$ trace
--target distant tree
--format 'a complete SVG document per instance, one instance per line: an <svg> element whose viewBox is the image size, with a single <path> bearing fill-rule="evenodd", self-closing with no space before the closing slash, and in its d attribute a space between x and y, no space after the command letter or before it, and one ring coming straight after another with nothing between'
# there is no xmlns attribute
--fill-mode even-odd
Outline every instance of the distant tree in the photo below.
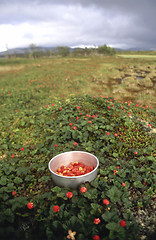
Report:
<svg viewBox="0 0 156 240"><path fill-rule="evenodd" d="M41 56L41 51L37 49L36 45L32 43L31 45L30 43L29 49L30 47L30 52L29 56L33 58L37 58Z"/></svg>
<svg viewBox="0 0 156 240"><path fill-rule="evenodd" d="M57 50L58 55L62 55L60 56L65 57L69 55L70 51L70 49L68 47L64 46L59 46L58 45Z"/></svg>
<svg viewBox="0 0 156 240"><path fill-rule="evenodd" d="M37 49L33 52L33 57L36 58L38 58L42 56L43 55L41 50Z"/></svg>
<svg viewBox="0 0 156 240"><path fill-rule="evenodd" d="M87 56L91 53L91 50L89 48L85 47L84 50L84 55Z"/></svg>
<svg viewBox="0 0 156 240"><path fill-rule="evenodd" d="M49 57L50 57L54 54L53 53L52 49L50 49L46 51L46 55Z"/></svg>
<svg viewBox="0 0 156 240"><path fill-rule="evenodd" d="M7 49L5 53L5 58L7 58L8 60L9 55L8 51L9 52L8 44L6 44L6 49Z"/></svg>
<svg viewBox="0 0 156 240"><path fill-rule="evenodd" d="M24 57L27 58L29 57L29 52L27 48L24 50Z"/></svg>
<svg viewBox="0 0 156 240"><path fill-rule="evenodd" d="M73 54L75 57L80 56L84 55L83 54L83 49L81 48L74 48L73 50Z"/></svg>
<svg viewBox="0 0 156 240"><path fill-rule="evenodd" d="M105 44L103 46L99 46L97 50L97 51L99 54L108 55L114 55L116 53L115 49L110 47Z"/></svg>

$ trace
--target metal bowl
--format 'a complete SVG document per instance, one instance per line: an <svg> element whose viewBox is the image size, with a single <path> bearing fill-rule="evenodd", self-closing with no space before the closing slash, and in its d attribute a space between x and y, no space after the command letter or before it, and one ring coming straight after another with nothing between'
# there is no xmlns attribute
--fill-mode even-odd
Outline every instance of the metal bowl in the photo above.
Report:
<svg viewBox="0 0 156 240"><path fill-rule="evenodd" d="M49 169L51 173L52 178L55 184L61 187L68 187L74 189L75 189L81 184L86 182L90 182L96 178L98 171L99 161L96 156L87 152L79 151L71 151L69 152L65 152L58 155L52 158L49 162ZM77 161L81 162L88 166L92 166L94 167L93 171L83 175L77 176L71 177L73 176L62 176L55 173L57 170L57 169L63 165L67 167L71 162L75 162Z"/></svg>

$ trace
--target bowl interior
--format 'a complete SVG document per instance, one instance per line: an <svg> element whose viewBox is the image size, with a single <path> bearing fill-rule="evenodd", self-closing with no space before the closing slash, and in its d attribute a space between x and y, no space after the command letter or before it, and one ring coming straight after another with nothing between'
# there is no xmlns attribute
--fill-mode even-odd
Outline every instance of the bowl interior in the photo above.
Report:
<svg viewBox="0 0 156 240"><path fill-rule="evenodd" d="M50 162L49 167L51 171L56 172L58 168L62 166L63 165L67 167L71 162L81 162L88 166L93 166L95 170L95 168L98 166L98 159L93 155L89 153L85 152L78 151L74 151L72 152L68 152L60 154L54 157Z"/></svg>

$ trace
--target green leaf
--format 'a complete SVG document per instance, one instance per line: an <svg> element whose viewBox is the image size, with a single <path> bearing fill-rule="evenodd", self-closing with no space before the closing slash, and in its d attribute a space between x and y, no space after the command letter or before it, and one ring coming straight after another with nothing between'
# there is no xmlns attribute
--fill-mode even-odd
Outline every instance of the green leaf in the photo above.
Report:
<svg viewBox="0 0 156 240"><path fill-rule="evenodd" d="M11 199L10 202L12 205L12 211L16 211L14 210L20 208L23 209L25 206L26 208L26 205L28 202L27 198L21 197L17 197L19 198Z"/></svg>
<svg viewBox="0 0 156 240"><path fill-rule="evenodd" d="M4 171L6 175L8 175L13 171L15 170L14 167L10 166L6 166L6 168L4 168Z"/></svg>
<svg viewBox="0 0 156 240"><path fill-rule="evenodd" d="M52 227L53 225L54 229L57 229L55 230L59 229L61 223L59 222L61 221L56 220L52 222Z"/></svg>
<svg viewBox="0 0 156 240"><path fill-rule="evenodd" d="M25 178L25 181L30 181L35 178L31 175L27 175Z"/></svg>
<svg viewBox="0 0 156 240"><path fill-rule="evenodd" d="M5 201L9 198L9 195L5 191L2 196L0 196ZM6 190L5 190L6 191Z"/></svg>
<svg viewBox="0 0 156 240"><path fill-rule="evenodd" d="M143 188L144 187L142 183L139 181L135 181L134 184L135 187L138 188Z"/></svg>
<svg viewBox="0 0 156 240"><path fill-rule="evenodd" d="M24 167L20 167L18 168L17 169L17 175L19 176L23 174L24 175L26 175L28 173L29 169L30 168Z"/></svg>
<svg viewBox="0 0 156 240"><path fill-rule="evenodd" d="M106 228L112 231L116 231L117 232L119 228L119 223L113 222L109 222L111 223L106 224Z"/></svg>
<svg viewBox="0 0 156 240"><path fill-rule="evenodd" d="M78 217L74 216L71 216L70 220L69 221L69 227L70 227L75 230L76 230L76 231L80 229L81 227ZM86 217L87 219L87 216Z"/></svg>
<svg viewBox="0 0 156 240"><path fill-rule="evenodd" d="M121 178L125 178L126 176L126 171L123 169L119 169L118 174Z"/></svg>
<svg viewBox="0 0 156 240"><path fill-rule="evenodd" d="M106 170L104 170L100 169L99 171L100 175L104 175L105 176L107 174Z"/></svg>
<svg viewBox="0 0 156 240"><path fill-rule="evenodd" d="M8 190L10 191L14 190L14 183L8 183L7 186Z"/></svg>
<svg viewBox="0 0 156 240"><path fill-rule="evenodd" d="M113 210L109 211L108 210L103 213L105 214L102 214L102 218L107 222L111 222L111 221L119 219L118 218L116 213L117 212Z"/></svg>
<svg viewBox="0 0 156 240"><path fill-rule="evenodd" d="M85 197L87 197L89 199L96 199L98 194L97 189L90 189L85 193Z"/></svg>
<svg viewBox="0 0 156 240"><path fill-rule="evenodd" d="M0 179L0 184L2 185L6 185L7 181L7 177L6 176L2 176Z"/></svg>
<svg viewBox="0 0 156 240"><path fill-rule="evenodd" d="M78 214L78 218L82 221L85 221L88 214L87 213L85 209L86 208L82 208Z"/></svg>
<svg viewBox="0 0 156 240"><path fill-rule="evenodd" d="M109 235L109 239L113 239L111 240L117 239L121 240L125 239L125 233L124 229L119 226L120 225L116 223L116 227L115 224L110 224L110 227L109 225L105 227L107 228L108 226L109 230L110 230ZM114 229L110 229L111 227ZM131 238L134 239L134 238L135 237ZM117 227L118 225L118 229Z"/></svg>
<svg viewBox="0 0 156 240"><path fill-rule="evenodd" d="M107 195L110 199L112 203L113 202L114 203L120 201L120 196L121 198L122 192L115 186L113 186L113 188L112 186L110 190L108 190Z"/></svg>
<svg viewBox="0 0 156 240"><path fill-rule="evenodd" d="M56 186L52 188L51 191L54 192L58 193L61 192L62 189L60 187Z"/></svg>
<svg viewBox="0 0 156 240"><path fill-rule="evenodd" d="M94 215L95 214L103 212L102 211L102 206L96 203L91 203L91 208L92 208L90 212L90 213Z"/></svg>
<svg viewBox="0 0 156 240"><path fill-rule="evenodd" d="M113 156L113 157L117 158L118 157L118 153L115 153L114 151Z"/></svg>
<svg viewBox="0 0 156 240"><path fill-rule="evenodd" d="M6 208L8 209L5 209L3 213L6 217L7 221L9 221L11 223L15 222L14 221L14 215L11 209L10 208Z"/></svg>
<svg viewBox="0 0 156 240"><path fill-rule="evenodd" d="M49 181L50 179L51 181L51 177L49 176L43 176L37 181L42 182L44 182L45 183Z"/></svg>
<svg viewBox="0 0 156 240"><path fill-rule="evenodd" d="M99 178L95 178L91 183L92 186L96 188L97 188L99 184L98 179Z"/></svg>
<svg viewBox="0 0 156 240"><path fill-rule="evenodd" d="M15 177L15 179L13 180L15 184L19 184L23 182L23 180L19 177Z"/></svg>

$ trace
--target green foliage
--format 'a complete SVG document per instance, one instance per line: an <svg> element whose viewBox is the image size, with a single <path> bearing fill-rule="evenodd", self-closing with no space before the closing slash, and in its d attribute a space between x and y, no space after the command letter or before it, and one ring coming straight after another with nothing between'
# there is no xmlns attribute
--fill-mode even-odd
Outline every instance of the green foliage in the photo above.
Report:
<svg viewBox="0 0 156 240"><path fill-rule="evenodd" d="M63 57L65 57L69 55L69 51L70 52L68 47L62 46L58 46L57 49L57 53Z"/></svg>
<svg viewBox="0 0 156 240"><path fill-rule="evenodd" d="M97 50L98 52L99 53L105 55L114 55L116 53L115 49L110 47L105 44L103 46L99 46Z"/></svg>
<svg viewBox="0 0 156 240"><path fill-rule="evenodd" d="M153 127L155 127L155 112L151 109L144 109L133 104L121 103L112 98L92 97L87 95L83 97L72 97L64 101L55 100L52 104L47 105L34 110L23 107L20 113L11 113L1 117L1 129L2 137L0 141L1 149L0 172L0 197L1 203L0 208L1 212L0 221L1 225L0 232L0 237L10 239L66 239L68 234L68 229L76 232L75 239L92 239L94 235L99 235L101 239L107 240L112 239L116 240L125 239L129 240L134 239L139 239L139 225L135 217L139 209L145 210L147 207L150 208L154 194L155 178L155 136L150 127L146 127L140 119L150 118ZM89 151L97 156L100 162L99 170L97 178L90 183L83 184L76 190L55 186L51 179L50 173L48 169L48 163L51 158L60 153L75 150ZM67 191L72 191L73 197L69 200L66 195ZM34 206L31 210L27 208L27 202L33 202ZM120 227L120 220L126 221L126 227ZM53 207L57 205L60 207L58 212L53 212ZM84 193L79 190L84 185L88 190ZM96 225L93 220L99 217L100 223ZM109 200L109 205L102 204L104 199ZM73 142L78 142L75 147ZM124 106L124 111L120 108ZM130 111L132 116L128 116ZM74 125L77 129L72 129ZM12 195L13 190L16 194ZM68 125L72 122L72 126ZM121 185L125 182L125 186Z"/></svg>

